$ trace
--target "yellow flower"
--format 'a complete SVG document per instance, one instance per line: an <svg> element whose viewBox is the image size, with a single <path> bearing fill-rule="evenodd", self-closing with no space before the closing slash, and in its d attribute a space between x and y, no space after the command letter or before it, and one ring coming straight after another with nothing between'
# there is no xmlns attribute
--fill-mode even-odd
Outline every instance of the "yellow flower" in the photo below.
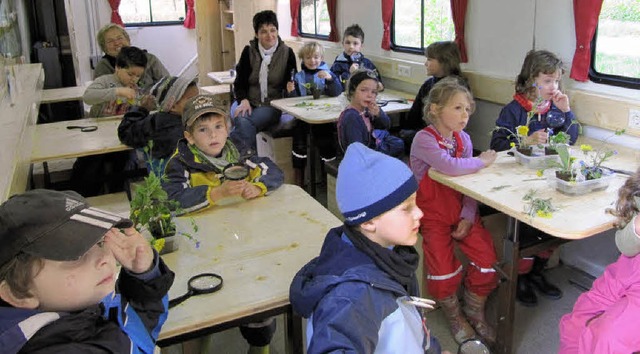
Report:
<svg viewBox="0 0 640 354"><path fill-rule="evenodd" d="M537 177L542 177L544 172L544 170L537 170L536 173Z"/></svg>
<svg viewBox="0 0 640 354"><path fill-rule="evenodd" d="M528 126L518 126L516 129L517 134L520 136L528 136L529 128Z"/></svg>
<svg viewBox="0 0 640 354"><path fill-rule="evenodd" d="M580 147L581 151L586 152L592 151L593 149L591 145L585 144L581 144Z"/></svg>
<svg viewBox="0 0 640 354"><path fill-rule="evenodd" d="M151 241L151 244L154 249L158 252L159 252L164 248L165 244L165 239L163 238L159 238Z"/></svg>
<svg viewBox="0 0 640 354"><path fill-rule="evenodd" d="M511 146L512 148L516 146L515 142L511 142L510 144L510 148Z"/></svg>
<svg viewBox="0 0 640 354"><path fill-rule="evenodd" d="M537 210L536 215L543 218L551 218L552 215L551 212L542 210Z"/></svg>

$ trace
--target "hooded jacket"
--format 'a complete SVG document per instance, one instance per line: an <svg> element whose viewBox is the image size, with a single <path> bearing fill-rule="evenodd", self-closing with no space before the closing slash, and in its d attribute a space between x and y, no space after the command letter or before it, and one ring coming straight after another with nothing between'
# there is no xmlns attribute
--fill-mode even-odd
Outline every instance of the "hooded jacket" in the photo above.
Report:
<svg viewBox="0 0 640 354"><path fill-rule="evenodd" d="M414 306L404 302L410 294L418 294L417 280L408 291L389 275L378 267L370 257L355 247L344 233L342 226L330 230L324 242L319 256L312 260L299 271L294 278L290 288L290 300L294 310L307 319L307 353L424 353L425 336L421 316Z"/></svg>
<svg viewBox="0 0 640 354"><path fill-rule="evenodd" d="M342 92L343 88L340 80L335 73L331 72L324 60L317 68L312 70L307 68L303 62L301 65L301 71L300 71L294 75L296 89L289 94L289 96L305 96L311 94L304 85L305 84L313 81L318 89L324 94L331 97L339 96ZM325 71L329 72L332 77L331 81L318 77L318 72Z"/></svg>

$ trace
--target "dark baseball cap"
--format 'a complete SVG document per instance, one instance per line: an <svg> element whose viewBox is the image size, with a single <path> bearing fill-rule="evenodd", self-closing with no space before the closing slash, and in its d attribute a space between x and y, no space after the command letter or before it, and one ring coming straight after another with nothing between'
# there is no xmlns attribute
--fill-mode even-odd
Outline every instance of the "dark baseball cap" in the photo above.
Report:
<svg viewBox="0 0 640 354"><path fill-rule="evenodd" d="M182 117L182 122L185 129L187 129L195 122L198 117L208 113L212 113L220 115L226 119L229 117L229 101L221 97L221 95L197 95L186 102Z"/></svg>
<svg viewBox="0 0 640 354"><path fill-rule="evenodd" d="M106 232L113 227L118 228L127 228L133 225L132 221L116 214L96 208L90 207L82 196L72 191L57 191L41 189L36 189L11 197L0 206L0 265L4 264L12 259L21 252L46 259L57 261L72 261L80 258L103 237Z"/></svg>

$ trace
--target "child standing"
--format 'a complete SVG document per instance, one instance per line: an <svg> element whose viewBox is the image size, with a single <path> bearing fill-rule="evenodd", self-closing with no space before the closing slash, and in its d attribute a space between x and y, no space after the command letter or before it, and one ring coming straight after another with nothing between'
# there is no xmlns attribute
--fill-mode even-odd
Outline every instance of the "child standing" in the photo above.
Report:
<svg viewBox="0 0 640 354"><path fill-rule="evenodd" d="M417 183L406 165L400 161L370 149L359 143L349 145L338 171L336 197L340 210L345 219L345 225L329 230L319 256L303 267L294 277L290 290L290 300L295 311L308 319L306 334L307 353L347 352L352 353L425 353L439 353L439 346L434 337L429 337L419 306L430 308L433 302L415 297L419 292L415 271L419 264L419 256L414 248L422 212L416 205Z"/></svg>
<svg viewBox="0 0 640 354"><path fill-rule="evenodd" d="M640 291L640 255L640 219L638 215L640 208L640 168L619 190L617 203L612 213L618 218L616 225L619 229L616 233L616 243L622 254L617 261L606 268L602 276L595 280L591 289L579 297L575 304L572 312L563 316L560 322L560 344L559 353L634 353L640 351L640 338L637 334L637 330L640 325Z"/></svg>
<svg viewBox="0 0 640 354"><path fill-rule="evenodd" d="M382 91L384 87L381 82L381 78L374 64L369 59L365 58L361 52L364 41L364 33L360 26L356 24L353 24L345 29L342 42L344 51L336 57L330 70L340 78L342 83L345 83L354 72L359 69L367 69L373 71L378 81L378 90Z"/></svg>
<svg viewBox="0 0 640 354"><path fill-rule="evenodd" d="M463 131L474 108L474 103L471 93L454 78L444 78L433 87L425 103L425 120L432 123L417 133L411 147L410 166L419 183L417 203L424 213L421 223L423 242L425 272L429 292L442 306L455 339L459 344L475 336L474 330L491 345L495 340L495 331L485 320L485 304L488 296L497 285L497 275L492 267L496 260L496 255L491 235L482 225L478 214L476 201L431 179L427 171L432 168L449 175L461 175L473 173L493 163L497 154L492 150L485 151L477 157L472 157L472 144L469 135ZM464 273L461 263L454 255L454 241L471 262L466 270L463 314L456 294Z"/></svg>
<svg viewBox="0 0 640 354"><path fill-rule="evenodd" d="M335 97L341 94L343 89L340 79L333 73L329 69L324 60L324 49L317 41L308 42L300 49L298 56L302 60L301 71L295 74L293 82L287 84L290 97L311 95L312 94L305 84L313 84L321 93L331 97ZM331 124L314 125L310 127L308 123L297 119L293 134L292 164L294 168L296 185L302 186L304 182L304 171L306 166L307 152L307 137L310 129L314 129L314 134L322 160L326 162L335 159L336 152L334 139L335 125ZM291 90L292 86L296 90Z"/></svg>
<svg viewBox="0 0 640 354"><path fill-rule="evenodd" d="M574 124L575 116L571 110L568 97L559 89L562 76L564 72L563 63L555 54L545 50L529 51L524 60L521 71L516 80L514 99L502 109L496 123L496 128L493 133L490 145L493 150L500 151L508 150L512 144L517 146L518 140L509 132L516 132L516 127L529 124L529 136L525 139L527 145L544 144L548 142L549 135L563 131L570 135L570 144L574 144L578 136L578 125ZM549 249L539 253L534 257L523 258L520 262L516 299L525 306L537 306L537 298L534 287L543 295L550 299L558 299L562 297L562 293L560 289L545 278L543 272L553 249ZM528 239L551 237L522 223L521 235L526 243Z"/></svg>
<svg viewBox="0 0 640 354"><path fill-rule="evenodd" d="M148 145L149 140L153 141L153 148L150 153L152 166L154 171L164 171L164 166L174 151L177 143L184 135L184 131L181 116L187 101L198 94L197 79L190 76L175 77L170 75L160 79L151 89L151 93L155 98L159 107L158 112L150 113L150 108L142 105L132 107L125 115L118 128L118 137L122 143L135 148L142 148Z"/></svg>
<svg viewBox="0 0 640 354"><path fill-rule="evenodd" d="M378 92L378 78L372 70L362 69L353 73L348 82L345 94L350 104L340 115L337 124L339 146L343 153L351 143L359 142L370 148L384 153L388 155L397 157L401 155L404 149L403 141L387 132L391 124L389 116L377 105L376 100Z"/></svg>
<svg viewBox="0 0 640 354"><path fill-rule="evenodd" d="M133 228L131 221L106 211L90 207L78 193L36 189L12 197L0 206L0 241L3 245L0 252L0 345L3 353L80 353L154 353L156 339L168 314L168 302L167 293L173 282L174 275L150 246L149 242ZM122 266L118 276L116 262Z"/></svg>

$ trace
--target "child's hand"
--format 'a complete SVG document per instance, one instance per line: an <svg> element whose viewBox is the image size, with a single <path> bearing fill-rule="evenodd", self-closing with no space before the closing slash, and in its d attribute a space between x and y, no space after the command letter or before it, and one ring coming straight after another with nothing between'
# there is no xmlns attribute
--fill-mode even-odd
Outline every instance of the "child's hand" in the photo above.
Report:
<svg viewBox="0 0 640 354"><path fill-rule="evenodd" d="M236 109L234 117L241 117L251 115L252 111L252 107L247 99L243 99Z"/></svg>
<svg viewBox="0 0 640 354"><path fill-rule="evenodd" d="M286 88L288 93L290 93L294 91L295 89L295 85L293 81L288 81L290 82L287 82Z"/></svg>
<svg viewBox="0 0 640 354"><path fill-rule="evenodd" d="M368 107L370 114L374 117L375 117L379 116L380 112L380 108L375 101L371 103L370 103Z"/></svg>
<svg viewBox="0 0 640 354"><path fill-rule="evenodd" d="M359 64L355 63L354 63L350 66L349 71L351 75L354 71L355 71L359 69Z"/></svg>
<svg viewBox="0 0 640 354"><path fill-rule="evenodd" d="M472 222L466 219L462 219L458 224L456 228L451 234L452 238L456 240L461 240L465 238L468 234L472 226Z"/></svg>
<svg viewBox="0 0 640 354"><path fill-rule="evenodd" d="M527 145L529 145L546 144L548 140L548 133L546 129L541 129L537 131L536 131L530 135L526 138L525 138Z"/></svg>
<svg viewBox="0 0 640 354"><path fill-rule="evenodd" d="M384 86L382 82L379 81L377 85L378 90L379 92L384 90Z"/></svg>
<svg viewBox="0 0 640 354"><path fill-rule="evenodd" d="M486 167L493 163L495 160L497 156L496 152L493 150L488 150L483 152L477 157L484 163L485 167Z"/></svg>
<svg viewBox="0 0 640 354"><path fill-rule="evenodd" d="M318 72L318 78L324 79L330 81L334 80L333 79L332 75L327 71L325 70Z"/></svg>
<svg viewBox="0 0 640 354"><path fill-rule="evenodd" d="M262 191L260 188L248 182L245 188L242 193L242 197L247 200L259 197Z"/></svg>
<svg viewBox="0 0 640 354"><path fill-rule="evenodd" d="M551 99L555 105L557 107L563 112L565 113L570 111L570 107L569 100L567 95L558 90L552 94Z"/></svg>
<svg viewBox="0 0 640 354"><path fill-rule="evenodd" d="M210 196L213 201L218 201L230 197L242 195L243 192L248 182L243 180L239 181L234 181L226 180L219 186L211 189Z"/></svg>
<svg viewBox="0 0 640 354"><path fill-rule="evenodd" d="M127 87L120 87L116 88L116 96L125 98L128 100L132 100L136 98L136 92L134 89Z"/></svg>
<svg viewBox="0 0 640 354"><path fill-rule="evenodd" d="M156 106L155 97L151 95L145 95L141 97L139 105L143 107L149 111L155 110Z"/></svg>
<svg viewBox="0 0 640 354"><path fill-rule="evenodd" d="M117 229L113 228L106 232L104 240L105 246L111 250L116 260L126 269L134 273L143 273L149 271L153 264L154 254L152 249L149 243L134 227L124 229L124 233Z"/></svg>

